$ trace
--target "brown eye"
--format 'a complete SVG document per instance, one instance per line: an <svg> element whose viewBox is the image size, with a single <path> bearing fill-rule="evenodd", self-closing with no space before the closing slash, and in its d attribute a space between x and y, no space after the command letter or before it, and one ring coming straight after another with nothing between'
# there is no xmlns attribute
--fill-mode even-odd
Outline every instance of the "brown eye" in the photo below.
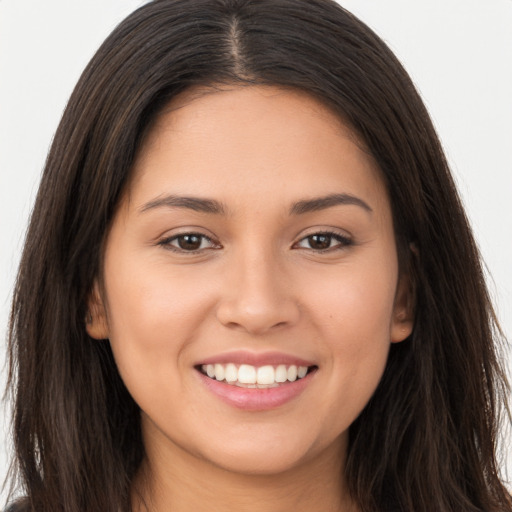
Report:
<svg viewBox="0 0 512 512"><path fill-rule="evenodd" d="M197 250L201 248L202 240L203 237L198 235L192 234L185 235L180 235L175 239L179 248L185 250L190 251Z"/></svg>
<svg viewBox="0 0 512 512"><path fill-rule="evenodd" d="M342 249L353 244L352 240L346 236L337 233L325 232L320 232L309 235L300 240L295 246L299 248L313 250L311 251L325 252L335 250Z"/></svg>
<svg viewBox="0 0 512 512"><path fill-rule="evenodd" d="M178 252L193 252L219 247L211 239L206 236L199 233L185 233L177 235L162 240L159 244L171 250Z"/></svg>
<svg viewBox="0 0 512 512"><path fill-rule="evenodd" d="M319 250L323 250L327 249L331 246L332 236L327 234L316 234L307 237L308 243L311 249Z"/></svg>

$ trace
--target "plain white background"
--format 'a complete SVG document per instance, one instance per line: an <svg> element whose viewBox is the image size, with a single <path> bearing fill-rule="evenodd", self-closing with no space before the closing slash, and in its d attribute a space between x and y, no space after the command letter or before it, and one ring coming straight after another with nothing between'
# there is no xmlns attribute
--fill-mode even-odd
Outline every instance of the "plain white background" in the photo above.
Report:
<svg viewBox="0 0 512 512"><path fill-rule="evenodd" d="M343 5L372 27L393 49L414 79L429 109L444 145L489 272L489 284L505 333L512 338L512 0L339 0ZM48 148L66 102L82 70L101 42L126 15L144 2L139 0L0 0L0 355L0 387L4 387L6 372L4 367L5 339L10 298L26 224ZM4 478L7 468L8 435L8 416L6 408L1 410L0 433L0 481ZM508 470L512 479L512 454L508 454ZM0 509L6 495L0 492ZM512 357L507 366L512 370Z"/></svg>

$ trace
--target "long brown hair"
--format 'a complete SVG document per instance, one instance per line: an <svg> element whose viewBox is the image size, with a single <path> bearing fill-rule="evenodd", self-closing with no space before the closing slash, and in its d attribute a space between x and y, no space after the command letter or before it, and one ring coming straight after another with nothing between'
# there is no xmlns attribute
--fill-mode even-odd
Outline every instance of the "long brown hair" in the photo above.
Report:
<svg viewBox="0 0 512 512"><path fill-rule="evenodd" d="M52 144L31 219L15 289L9 333L10 366L9 383L14 405L13 433L16 453L14 478L27 497L22 510L42 512L130 511L130 486L144 456L138 409L118 374L107 340L98 343L87 336L84 326L88 293L101 270L102 246L144 134L164 105L177 94L194 85L241 84L271 84L303 90L329 106L361 137L382 171L391 201L401 270L414 277L415 330L406 342L393 345L382 381L361 415L351 427L346 474L351 493L364 511L466 512L512 511L512 502L499 477L496 451L499 417L509 389L497 352L500 334L485 285L479 255L433 125L408 75L386 45L366 26L332 0L155 0L140 8L119 25L93 57L72 94Z"/></svg>

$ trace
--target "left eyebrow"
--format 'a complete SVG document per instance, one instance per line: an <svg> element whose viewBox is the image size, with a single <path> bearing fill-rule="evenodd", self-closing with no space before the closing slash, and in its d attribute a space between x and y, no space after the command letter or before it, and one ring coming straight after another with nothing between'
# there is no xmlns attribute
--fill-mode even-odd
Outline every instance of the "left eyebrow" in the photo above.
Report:
<svg viewBox="0 0 512 512"><path fill-rule="evenodd" d="M342 193L340 194L330 194L325 196L302 200L299 201L293 204L290 209L290 215L298 215L322 210L339 205L354 205L360 207L371 214L374 210L363 200L355 196L348 194Z"/></svg>
<svg viewBox="0 0 512 512"><path fill-rule="evenodd" d="M223 204L213 199L186 196L166 195L155 199L144 204L140 209L141 213L157 208L165 207L168 208L179 208L188 209L199 212L213 214L225 215L225 208Z"/></svg>

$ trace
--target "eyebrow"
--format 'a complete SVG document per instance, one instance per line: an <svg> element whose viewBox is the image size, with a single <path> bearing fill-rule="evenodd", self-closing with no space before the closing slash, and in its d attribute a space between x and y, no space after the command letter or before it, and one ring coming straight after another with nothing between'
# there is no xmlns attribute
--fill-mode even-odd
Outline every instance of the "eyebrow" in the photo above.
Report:
<svg viewBox="0 0 512 512"><path fill-rule="evenodd" d="M158 208L164 207L169 208L184 208L203 213L222 215L226 215L226 207L220 202L213 199L184 196L168 195L159 197L144 204L140 209L141 213ZM355 196L344 193L330 194L325 196L301 200L292 204L290 211L290 215L299 215L322 210L341 205L355 205L360 207L371 214L374 210L363 200Z"/></svg>
<svg viewBox="0 0 512 512"><path fill-rule="evenodd" d="M193 197L186 196L166 195L168 196L159 197L143 205L140 209L141 213L157 208L163 207L172 208L184 208L199 212L213 214L225 214L225 209L222 203L212 199Z"/></svg>
<svg viewBox="0 0 512 512"><path fill-rule="evenodd" d="M294 203L290 209L290 215L299 215L322 210L339 205L352 205L359 206L371 214L374 210L363 200L355 196L344 193L340 193L338 194L330 194L325 196L302 200Z"/></svg>

